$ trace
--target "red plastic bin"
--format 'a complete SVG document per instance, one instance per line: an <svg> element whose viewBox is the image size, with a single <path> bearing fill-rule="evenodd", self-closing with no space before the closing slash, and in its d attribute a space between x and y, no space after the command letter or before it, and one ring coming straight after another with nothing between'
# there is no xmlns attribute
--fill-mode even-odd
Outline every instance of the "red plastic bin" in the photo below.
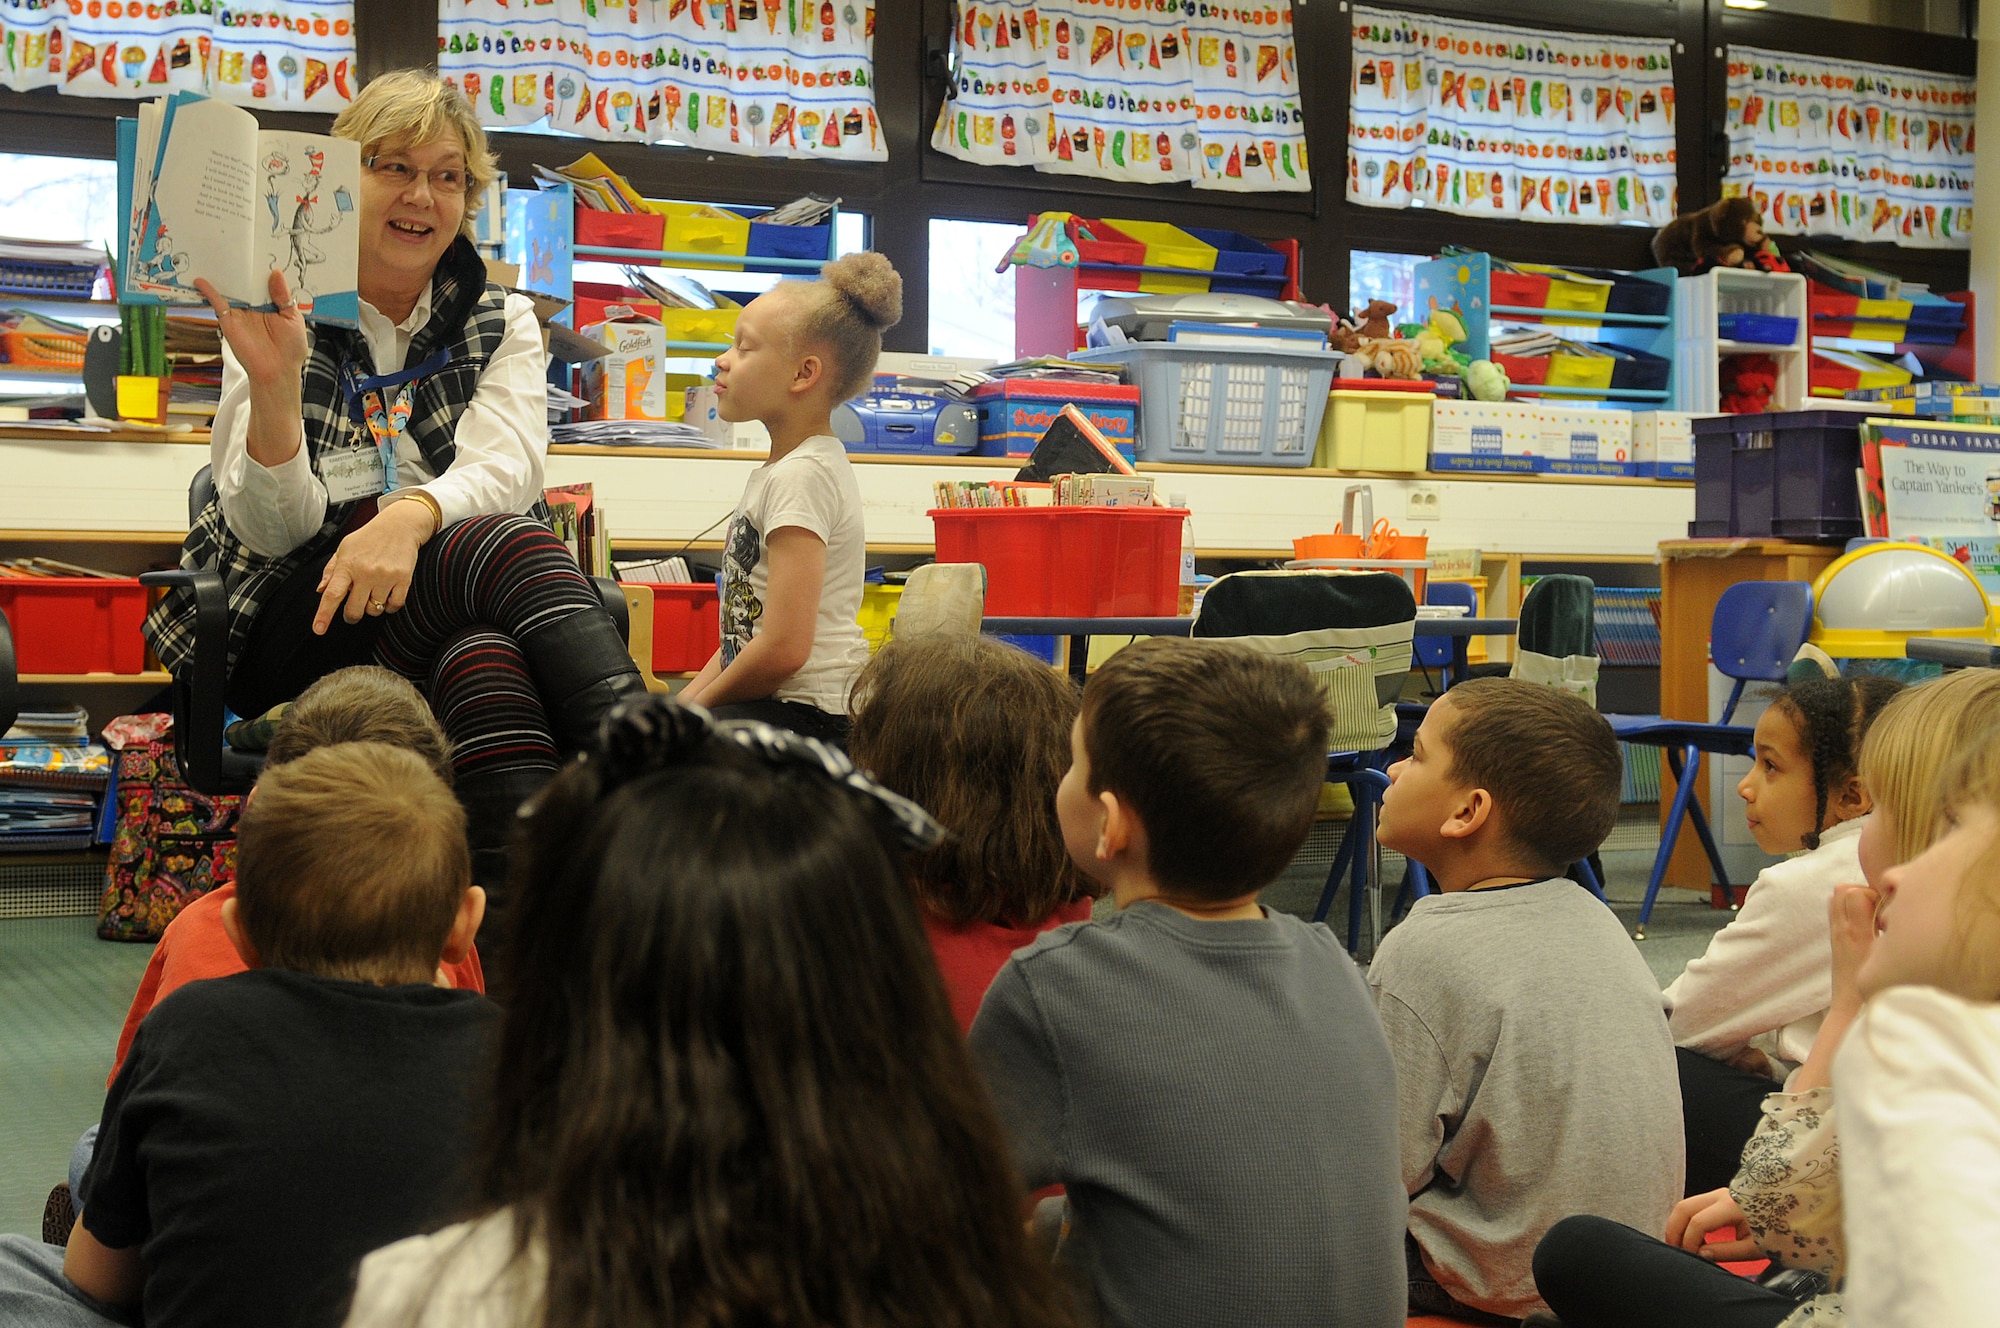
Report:
<svg viewBox="0 0 2000 1328"><path fill-rule="evenodd" d="M1493 271L1489 278L1491 305L1541 309L1547 307L1550 288L1550 278L1543 274ZM1541 321L1537 318L1527 321Z"/></svg>
<svg viewBox="0 0 2000 1328"><path fill-rule="evenodd" d="M574 241L576 245L658 251L662 247L666 217L656 213L625 213L578 207L575 214Z"/></svg>
<svg viewBox="0 0 2000 1328"><path fill-rule="evenodd" d="M81 674L85 673L138 674L145 669L145 645L140 629L149 605L149 592L134 579L110 579L83 577L0 578L0 611L8 615L19 673Z"/></svg>
<svg viewBox="0 0 2000 1328"><path fill-rule="evenodd" d="M653 583L638 582L626 584L649 587L654 593L653 654L652 667L655 674L699 672L719 648L719 594L713 582L687 583Z"/></svg>
<svg viewBox="0 0 2000 1328"><path fill-rule="evenodd" d="M982 563L987 570L986 614L1001 617L1172 617L1178 609L1181 531L1189 512L1175 508L1049 507L932 510L938 563Z"/></svg>

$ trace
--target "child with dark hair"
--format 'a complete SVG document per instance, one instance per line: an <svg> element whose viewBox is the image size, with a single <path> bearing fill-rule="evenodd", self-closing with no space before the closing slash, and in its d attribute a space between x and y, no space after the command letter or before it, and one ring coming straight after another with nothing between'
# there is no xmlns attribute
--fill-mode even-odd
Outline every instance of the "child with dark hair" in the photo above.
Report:
<svg viewBox="0 0 2000 1328"><path fill-rule="evenodd" d="M350 1326L536 1325L934 1325L938 1328L1040 1328L1065 1322L1048 1269L1029 1258L999 1126L968 1060L897 857L936 846L942 831L922 810L860 775L837 751L756 722L712 723L704 711L655 697L627 704L607 722L599 749L561 774L528 812L507 956L511 994L493 1086L495 1103L473 1220L375 1252L363 1263Z"/></svg>
<svg viewBox="0 0 2000 1328"><path fill-rule="evenodd" d="M1400 1243L1406 1210L1395 1170L1394 1072L1360 974L1329 929L1261 908L1256 897L1297 853L1311 827L1325 773L1330 716L1326 693L1304 668L1224 640L1148 639L1121 650L1088 683L1056 804L1070 855L1084 873L1108 888L1119 910L1106 920L1054 930L1008 960L990 986L968 1039L996 1094L1028 1186L1064 1185L1068 1195L1037 1210L1037 1227L1064 1227L1059 1255L1111 1326L1154 1328L1239 1323L1387 1328L1404 1322Z"/></svg>
<svg viewBox="0 0 2000 1328"><path fill-rule="evenodd" d="M1835 888L1862 879L1857 847L1873 802L1857 768L1864 739L1881 708L1902 689L1890 678L1812 678L1789 683L1756 723L1753 765L1737 787L1759 848L1788 858L1758 874L1738 913L1665 991L1665 1007L1677 1046L1687 1154L1687 1193L1703 1193L1728 1184L1758 1123L1763 1100L1806 1060L1832 998L1832 954L1825 920Z"/></svg>
<svg viewBox="0 0 2000 1328"><path fill-rule="evenodd" d="M461 1167L473 1134L473 1101L497 1012L481 995L434 985L438 964L464 959L483 913L483 892L471 883L464 813L449 787L416 755L381 743L345 743L310 752L263 774L241 817L237 895L222 905L222 922L249 971L185 986L146 1017L107 1098L82 1207L66 1251L14 1242L0 1248L0 1320L13 1323L98 1325L138 1317L156 1328L193 1324L326 1325L336 1323L362 1254L435 1223L462 1200Z"/></svg>
<svg viewBox="0 0 2000 1328"><path fill-rule="evenodd" d="M924 923L961 1028L969 1028L987 987L1007 957L1053 927L1090 918L1094 886L1069 859L1055 805L1056 790L1069 763L1069 734L1078 710L1077 694L1065 677L1016 648L979 636L936 636L917 641L890 643L870 662L856 685L851 751L855 762L887 786L925 808L952 833L941 845L911 860L909 870L924 912Z"/></svg>
<svg viewBox="0 0 2000 1328"><path fill-rule="evenodd" d="M1607 722L1584 702L1555 688L1493 677L1459 684L1432 704L1407 759L1391 767L1377 838L1430 870L1440 893L1423 898L1381 944L1368 975L1395 1060L1401 1123L1402 1178L1409 1197L1408 1306L1411 1313L1458 1314L1471 1309L1515 1320L1541 1307L1530 1268L1536 1244L1556 1220L1581 1211L1647 1230L1661 1229L1681 1192L1682 1141L1672 1051L1656 983L1614 913L1563 875L1568 866L1596 849L1617 820L1622 770L1618 747Z"/></svg>

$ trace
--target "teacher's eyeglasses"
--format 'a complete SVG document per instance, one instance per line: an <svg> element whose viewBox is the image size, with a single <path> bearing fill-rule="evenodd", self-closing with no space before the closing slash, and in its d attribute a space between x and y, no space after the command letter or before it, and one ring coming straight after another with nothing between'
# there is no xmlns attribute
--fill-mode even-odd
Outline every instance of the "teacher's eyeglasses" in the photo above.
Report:
<svg viewBox="0 0 2000 1328"><path fill-rule="evenodd" d="M442 195L462 195L466 192L469 182L466 170L459 167L448 167L419 170L403 160L371 156L363 159L363 165L376 175L388 181L400 191L408 188L420 178L427 179L431 192Z"/></svg>

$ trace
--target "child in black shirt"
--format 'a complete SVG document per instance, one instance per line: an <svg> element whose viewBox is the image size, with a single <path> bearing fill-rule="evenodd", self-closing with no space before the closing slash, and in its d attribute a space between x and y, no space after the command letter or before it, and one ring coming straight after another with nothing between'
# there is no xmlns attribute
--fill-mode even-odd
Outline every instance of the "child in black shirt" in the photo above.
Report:
<svg viewBox="0 0 2000 1328"><path fill-rule="evenodd" d="M473 1085L483 1078L496 1009L479 994L432 985L438 963L463 960L483 915L483 892L470 884L463 815L450 790L418 756L380 743L327 746L266 773L246 807L240 829L238 897L224 906L224 924L251 971L183 987L148 1015L107 1098L83 1210L66 1253L13 1237L0 1244L0 1320L55 1324L121 1322L140 1309L149 1328L191 1324L325 1325L339 1322L360 1255L444 1218L459 1198L459 1174L471 1131Z"/></svg>

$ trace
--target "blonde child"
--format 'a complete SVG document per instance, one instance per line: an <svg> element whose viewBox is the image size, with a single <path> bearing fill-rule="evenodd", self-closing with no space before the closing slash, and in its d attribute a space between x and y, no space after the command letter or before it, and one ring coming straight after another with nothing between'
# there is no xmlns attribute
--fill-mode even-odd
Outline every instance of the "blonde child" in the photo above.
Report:
<svg viewBox="0 0 2000 1328"><path fill-rule="evenodd" d="M857 622L866 567L860 493L843 445L832 433L831 411L870 386L884 331L901 320L901 278L880 254L860 253L828 263L815 283L785 282L754 300L739 317L732 347L715 362L719 416L730 422L760 421L772 436L769 459L751 474L725 538L720 648L681 694L724 718L754 718L834 742L845 741L850 689L869 652Z"/></svg>
<svg viewBox="0 0 2000 1328"><path fill-rule="evenodd" d="M1874 807L1859 836L1859 866L1869 885L1840 884L1829 901L1831 997L1812 1049L1783 1092L1770 1093L1731 1187L1692 1196L1675 1208L1663 1244L1638 1231L1585 1216L1564 1220L1544 1241L1534 1260L1538 1287L1569 1328L1667 1328L1672 1325L1732 1328L1835 1328L1843 1313L1842 1274L1854 1265L1847 1248L1854 1238L1872 1239L1851 1217L1843 1240L1843 1190L1853 1211L1852 1161L1841 1161L1855 1111L1853 1087L1841 1056L1841 1137L1836 1141L1832 1091L1835 1063L1874 979L1864 972L1876 929L1875 897L1918 871L1917 859L1940 831L1950 778L1938 779L1939 755L1960 735L2000 724L2000 672L1969 670L1903 693L1884 708L1862 746L1860 768ZM1759 1285L1713 1265L1767 1257L1783 1272ZM1709 1242L1710 1233L1733 1228L1734 1239ZM1890 1322L1856 1314L1855 1323ZM1908 1212L1881 1221L1907 1221Z"/></svg>
<svg viewBox="0 0 2000 1328"><path fill-rule="evenodd" d="M1753 766L1738 785L1753 835L1766 853L1792 855L1760 873L1737 915L1666 990L1664 1000L1677 1051L1687 1151L1686 1193L1698 1194L1726 1185L1737 1170L1743 1146L1755 1130L1764 1098L1806 1059L1831 1000L1831 958L1826 924L1828 904L1835 887L1861 878L1856 852L1872 799L1858 774L1858 754L1877 713L1902 688L1891 679L1814 678L1792 683L1779 693L1756 725Z"/></svg>
<svg viewBox="0 0 2000 1328"><path fill-rule="evenodd" d="M939 636L887 645L871 662L856 685L851 752L855 762L893 790L931 811L953 834L945 843L912 860L910 869L930 941L961 1028L968 1030L987 988L1009 956L1055 926L1089 919L1095 887L1069 859L1055 805L1056 791L1069 764L1069 737L1080 703L1067 678L1016 648L979 636Z"/></svg>

